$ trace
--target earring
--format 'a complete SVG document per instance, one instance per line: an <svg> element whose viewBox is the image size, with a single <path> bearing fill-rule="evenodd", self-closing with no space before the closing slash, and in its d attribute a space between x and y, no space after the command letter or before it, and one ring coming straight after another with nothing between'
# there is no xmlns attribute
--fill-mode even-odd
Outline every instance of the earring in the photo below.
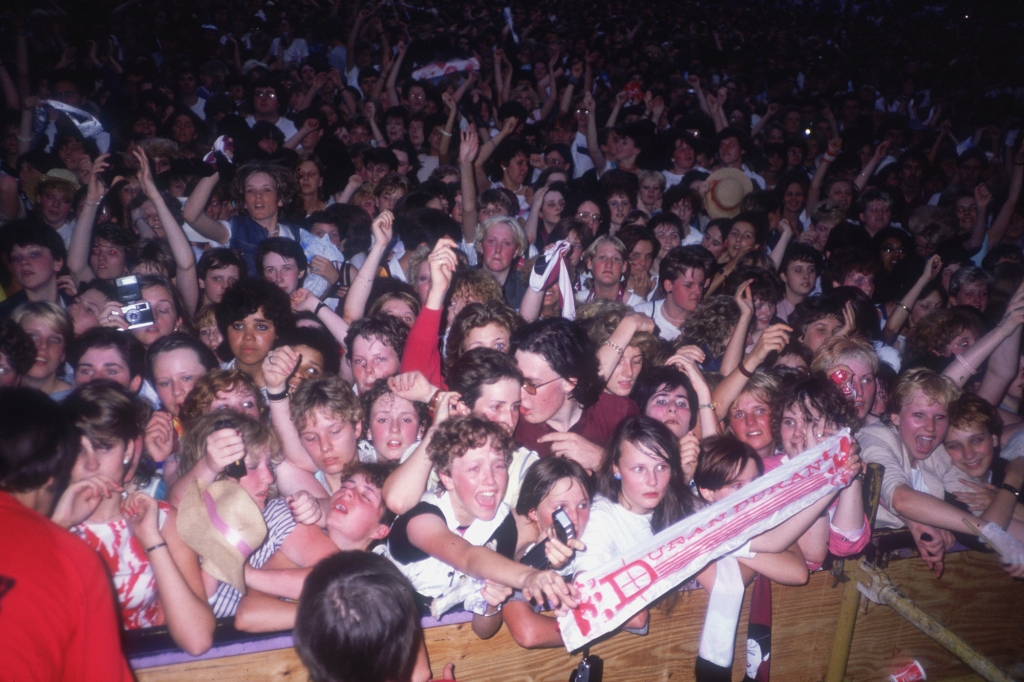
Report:
<svg viewBox="0 0 1024 682"><path fill-rule="evenodd" d="M123 466L127 467L130 463L131 461L131 457L130 457L123 459Z"/></svg>
<svg viewBox="0 0 1024 682"><path fill-rule="evenodd" d="M613 479L621 481L622 476L618 473L613 474Z"/></svg>

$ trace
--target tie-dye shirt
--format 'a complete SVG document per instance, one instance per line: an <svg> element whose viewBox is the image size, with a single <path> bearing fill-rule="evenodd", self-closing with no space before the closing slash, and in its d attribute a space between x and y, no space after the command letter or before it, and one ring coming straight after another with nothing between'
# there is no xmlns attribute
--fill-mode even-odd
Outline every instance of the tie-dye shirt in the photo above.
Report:
<svg viewBox="0 0 1024 682"><path fill-rule="evenodd" d="M155 576L142 543L132 535L126 520L122 518L115 521L98 524L84 523L70 529L99 554L112 576L120 607L124 627L129 630L161 625L165 623L165 615L159 601ZM158 526L162 528L170 506L164 502L159 502Z"/></svg>

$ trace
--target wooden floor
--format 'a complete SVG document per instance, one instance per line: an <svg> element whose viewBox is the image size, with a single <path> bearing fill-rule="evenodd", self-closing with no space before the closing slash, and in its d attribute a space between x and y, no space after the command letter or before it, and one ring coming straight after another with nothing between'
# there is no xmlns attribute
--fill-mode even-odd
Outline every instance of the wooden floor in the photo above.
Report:
<svg viewBox="0 0 1024 682"><path fill-rule="evenodd" d="M993 555L964 552L949 556L943 578L937 581L918 558L891 562L887 570L895 585L924 609L1008 671L1024 680L1024 582L1009 580ZM693 679L693 668L707 600L706 592L700 590L684 593L671 613L653 612L649 635L643 637L622 633L592 649L605 660L604 682L645 682ZM816 682L823 679L830 655L841 588L833 588L831 575L815 574L807 586L796 588L774 587L772 679L781 682ZM431 661L437 675L446 662L455 662L456 677L463 682L565 682L579 660L560 649L527 651L517 647L504 627L492 640L478 641L467 624L428 629L426 635ZM846 680L853 682L882 682L896 666L917 658L925 668L929 680L978 680L968 668L885 606L872 605L858 618ZM140 682L184 681L255 682L266 680L307 680L304 668L292 649L137 671ZM739 631L734 680L742 677L745 658L746 604Z"/></svg>

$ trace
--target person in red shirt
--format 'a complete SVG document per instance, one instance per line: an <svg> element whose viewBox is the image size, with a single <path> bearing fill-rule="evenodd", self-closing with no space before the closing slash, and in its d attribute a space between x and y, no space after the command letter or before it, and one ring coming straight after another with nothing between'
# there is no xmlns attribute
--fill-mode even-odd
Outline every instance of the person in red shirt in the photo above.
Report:
<svg viewBox="0 0 1024 682"><path fill-rule="evenodd" d="M639 415L639 410L634 401L602 391L605 381L599 376L597 356L583 331L577 324L561 318L549 318L526 325L513 335L512 346L517 365L524 378L521 394L521 418L514 434L515 440L524 447L536 451L542 458L552 455L566 456L576 461L589 471L595 471L600 467L604 454L603 443L607 443L620 423L629 417Z"/></svg>
<svg viewBox="0 0 1024 682"><path fill-rule="evenodd" d="M77 454L80 439L64 409L36 390L24 388L0 389L0 519L0 546L9 549L0 553L0 639L3 643L3 677L14 680L129 682L134 679L120 646L119 630L110 578L97 554L83 542L46 518L68 482ZM96 486L83 488L76 498L86 505L89 497L117 493Z"/></svg>

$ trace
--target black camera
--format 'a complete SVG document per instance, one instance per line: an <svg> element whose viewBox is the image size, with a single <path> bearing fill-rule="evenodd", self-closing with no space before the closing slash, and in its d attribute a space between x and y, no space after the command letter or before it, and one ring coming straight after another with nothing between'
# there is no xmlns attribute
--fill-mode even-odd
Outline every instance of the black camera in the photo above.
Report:
<svg viewBox="0 0 1024 682"><path fill-rule="evenodd" d="M557 507L552 516L554 522L553 526L557 537L564 545L570 539L576 537L574 526L563 508ZM546 539L534 546L520 559L520 563L541 570L551 568L545 552L545 548L548 540Z"/></svg>

